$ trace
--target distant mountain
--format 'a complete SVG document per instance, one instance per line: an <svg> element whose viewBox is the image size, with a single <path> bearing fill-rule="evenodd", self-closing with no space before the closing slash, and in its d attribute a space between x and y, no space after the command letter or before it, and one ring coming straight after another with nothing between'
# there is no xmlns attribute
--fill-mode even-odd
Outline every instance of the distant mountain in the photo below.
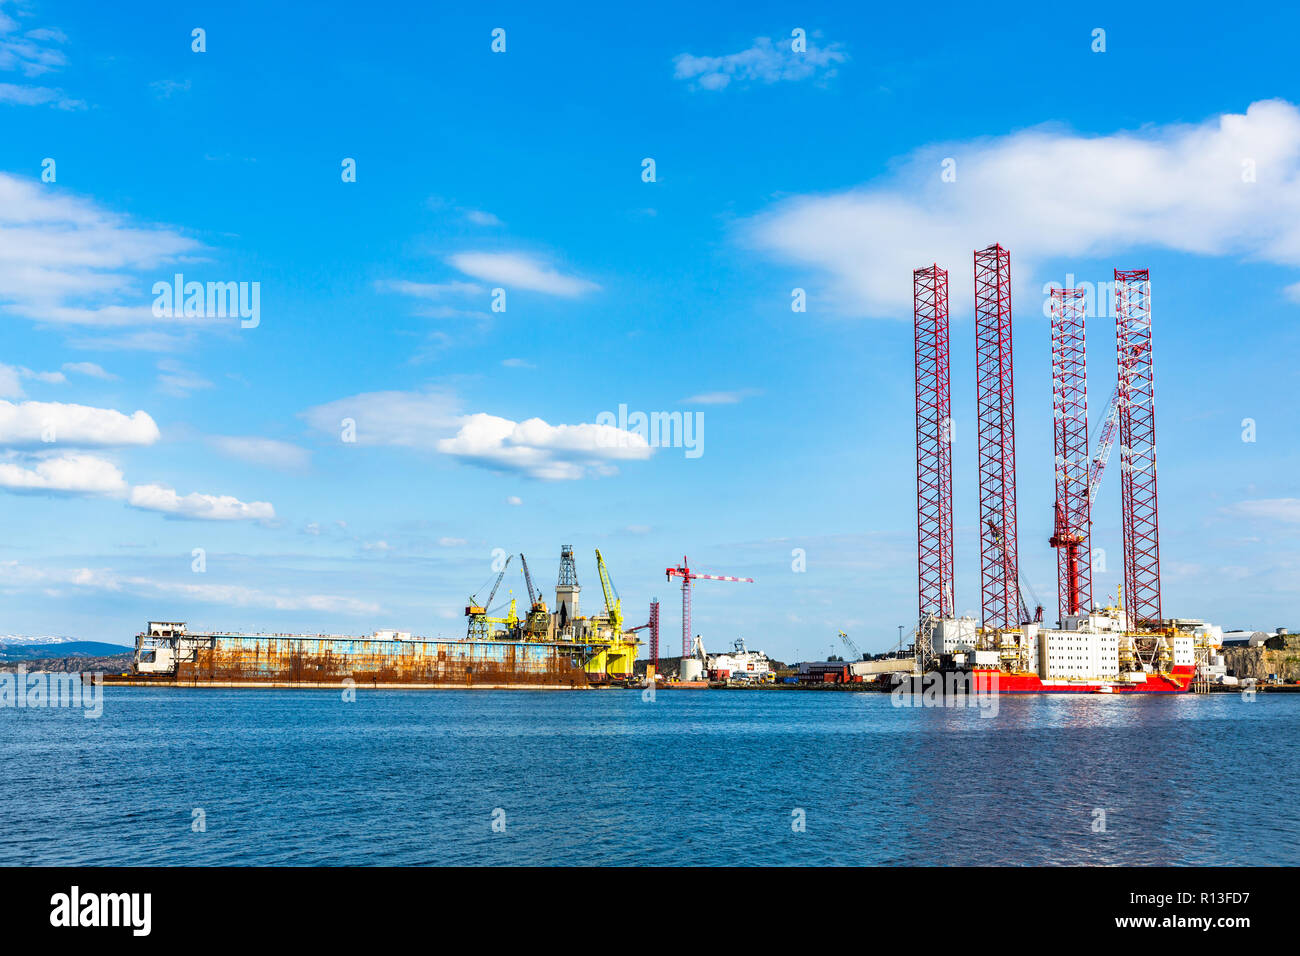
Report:
<svg viewBox="0 0 1300 956"><path fill-rule="evenodd" d="M17 635L0 635L0 649L10 645L48 645L74 642L76 638L64 636L39 636Z"/></svg>
<svg viewBox="0 0 1300 956"><path fill-rule="evenodd" d="M61 640L39 643L3 643L4 639L0 639L0 661L11 662L59 657L104 657L133 653L134 647L92 641Z"/></svg>

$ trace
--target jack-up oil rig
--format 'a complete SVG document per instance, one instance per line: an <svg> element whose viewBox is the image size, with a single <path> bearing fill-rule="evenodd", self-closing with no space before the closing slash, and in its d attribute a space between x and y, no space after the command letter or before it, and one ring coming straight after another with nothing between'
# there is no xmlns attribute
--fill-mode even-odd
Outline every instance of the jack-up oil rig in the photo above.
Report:
<svg viewBox="0 0 1300 956"><path fill-rule="evenodd" d="M1017 554L1016 483L1009 250L995 244L974 253L981 590L982 620L956 616L953 579L952 426L949 380L948 273L936 264L914 271L918 524L918 622L915 645L917 672L940 670L974 675L978 686L1002 692L1186 692L1218 631L1199 620L1163 618L1161 606L1150 294L1148 270L1114 270L1117 382L1089 452L1085 334L1086 290L1052 288L1050 306L1056 496L1053 533L1048 543L1058 552L1058 628L1044 627L1042 606L1025 600ZM1124 583L1111 605L1093 602L1091 508L1116 436L1120 445Z"/></svg>

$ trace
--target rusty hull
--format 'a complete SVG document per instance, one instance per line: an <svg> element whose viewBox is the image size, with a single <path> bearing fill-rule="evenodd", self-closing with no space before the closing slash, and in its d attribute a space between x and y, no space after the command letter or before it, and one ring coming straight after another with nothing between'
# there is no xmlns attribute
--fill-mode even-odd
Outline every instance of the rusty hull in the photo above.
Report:
<svg viewBox="0 0 1300 956"><path fill-rule="evenodd" d="M264 686L339 685L349 679L361 687L464 688L552 687L577 689L589 686L590 680L575 656L581 649L557 643L494 641L418 641L351 638L244 635L190 635L189 640L199 639L191 660L180 660L170 683L183 686Z"/></svg>

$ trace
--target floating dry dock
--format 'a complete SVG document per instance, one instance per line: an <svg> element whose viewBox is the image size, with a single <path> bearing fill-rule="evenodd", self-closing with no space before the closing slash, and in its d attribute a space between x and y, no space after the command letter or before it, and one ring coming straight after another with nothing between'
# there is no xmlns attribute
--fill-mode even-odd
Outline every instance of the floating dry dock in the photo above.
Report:
<svg viewBox="0 0 1300 956"><path fill-rule="evenodd" d="M380 631L368 638L329 635L192 633L181 622L149 622L147 630L138 635L131 671L105 677L105 684L148 686L280 688L353 685L357 687L383 689L547 688L576 689L625 683L637 652L637 641L597 642L483 639L433 640L414 638L405 632Z"/></svg>

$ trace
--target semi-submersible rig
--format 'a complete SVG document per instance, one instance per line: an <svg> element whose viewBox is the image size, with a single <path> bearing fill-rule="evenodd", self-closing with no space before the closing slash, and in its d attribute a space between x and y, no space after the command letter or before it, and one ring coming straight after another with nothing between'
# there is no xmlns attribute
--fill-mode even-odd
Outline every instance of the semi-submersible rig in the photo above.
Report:
<svg viewBox="0 0 1300 956"><path fill-rule="evenodd" d="M463 640L416 638L408 632L381 629L367 638L332 635L190 632L184 622L151 621L137 638L131 671L104 677L107 683L148 685L282 687L333 685L379 688L582 688L630 684L640 643L636 632L648 629L657 647L658 626L657 603L652 604L649 623L625 629L621 602L600 551L595 554L605 605L603 613L584 618L579 611L580 589L572 546L562 548L553 611L534 587L524 556L519 557L530 602L528 612L521 618L513 596L504 616L493 616L493 602L513 557L508 555L483 603L472 595L465 608L468 630Z"/></svg>
<svg viewBox="0 0 1300 956"><path fill-rule="evenodd" d="M553 643L584 648L583 669L592 677L609 680L626 680L631 678L640 643L636 636L637 631L651 630L657 638L657 604L652 604L650 622L625 630L621 601L600 550L594 550L604 603L604 612L588 617L581 616L579 605L580 588L572 546L563 545L553 611L548 607L540 591L535 589L525 556L520 552L520 563L529 601L529 609L523 617L519 617L517 599L512 596L504 616L492 616L490 609L514 555L508 555L494 582L487 600L480 605L475 594L464 609L467 620L467 640Z"/></svg>

